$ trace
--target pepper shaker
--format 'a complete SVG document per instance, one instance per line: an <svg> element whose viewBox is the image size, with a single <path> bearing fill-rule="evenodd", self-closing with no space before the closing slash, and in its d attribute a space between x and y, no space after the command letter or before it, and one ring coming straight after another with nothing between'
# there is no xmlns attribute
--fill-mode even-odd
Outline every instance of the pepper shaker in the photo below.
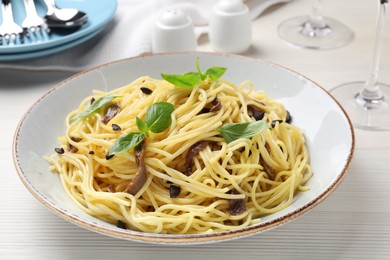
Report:
<svg viewBox="0 0 390 260"><path fill-rule="evenodd" d="M249 14L249 8L244 4L242 0L220 0L217 4L212 7L211 15L209 23L210 27L209 37L214 49L219 52L237 53L241 53L245 51L250 47L252 38L251 25L251 20Z"/></svg>
<svg viewBox="0 0 390 260"><path fill-rule="evenodd" d="M192 51L196 50L196 40L195 36L194 29L191 18L187 15L181 10L177 9L169 9L162 12L157 19L154 25L153 33L152 38L152 51L155 53L183 51Z"/></svg>

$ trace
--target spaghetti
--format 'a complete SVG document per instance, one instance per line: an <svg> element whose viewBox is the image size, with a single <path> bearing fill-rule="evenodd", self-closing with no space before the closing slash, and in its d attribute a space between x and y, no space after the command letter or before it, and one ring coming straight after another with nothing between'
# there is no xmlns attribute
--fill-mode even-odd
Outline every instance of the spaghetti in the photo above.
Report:
<svg viewBox="0 0 390 260"><path fill-rule="evenodd" d="M292 203L296 192L308 189L305 185L312 175L304 136L300 129L290 123L291 117L283 105L269 98L264 91L255 91L252 83L246 80L239 87L225 80L204 80L192 88L177 87L166 81L143 76L126 86L106 93L97 91L82 101L78 109L71 112L66 119L66 134L60 138L62 151L47 158L53 171L58 172L65 190L72 200L85 212L105 221L135 230L154 233L183 234L204 233L237 229L260 222L262 216L282 210ZM170 124L164 131L157 133L150 132L136 148L107 157L112 146L121 136L140 131L135 118L144 118L149 107L157 102L168 102L174 106ZM258 134L249 138L240 138L227 142L221 134L223 125L246 122L255 122L260 120L268 126ZM87 117L74 119L94 102L108 95L113 98L110 102ZM136 153L142 143L142 161L146 172L145 178L138 190L129 193L129 188L140 174L139 158ZM108 111L116 105L116 111Z"/></svg>

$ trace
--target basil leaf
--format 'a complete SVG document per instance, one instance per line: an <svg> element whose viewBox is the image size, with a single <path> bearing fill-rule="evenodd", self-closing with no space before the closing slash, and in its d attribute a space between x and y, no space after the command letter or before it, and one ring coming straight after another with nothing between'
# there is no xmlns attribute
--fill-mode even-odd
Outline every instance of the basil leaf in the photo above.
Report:
<svg viewBox="0 0 390 260"><path fill-rule="evenodd" d="M212 67L208 69L205 74L210 78L210 79L215 80L219 79L225 72L227 69L228 68L220 67Z"/></svg>
<svg viewBox="0 0 390 260"><path fill-rule="evenodd" d="M101 108L112 101L115 98L120 96L117 95L109 94L107 95L102 97L95 101L88 107L84 110L78 113L71 118L70 121L73 122L81 118L85 118L96 112Z"/></svg>
<svg viewBox="0 0 390 260"><path fill-rule="evenodd" d="M108 156L120 153L126 151L131 150L129 149L133 148L143 141L145 137L143 133L137 132L133 132L128 134L117 139L112 146L108 154Z"/></svg>
<svg viewBox="0 0 390 260"><path fill-rule="evenodd" d="M176 86L185 87L192 87L197 84L201 82L202 82L202 80L199 75L199 74L194 72L190 72L182 75L170 74L161 74L162 78L167 81L171 83Z"/></svg>
<svg viewBox="0 0 390 260"><path fill-rule="evenodd" d="M225 124L220 130L220 132L224 139L229 143L241 138L248 138L252 137L265 130L269 128L268 124L267 124L263 121L258 121L254 122L238 123L233 123Z"/></svg>
<svg viewBox="0 0 390 260"><path fill-rule="evenodd" d="M141 132L143 134L146 136L148 135L149 128L147 124L141 119L137 117L136 118L136 123L138 128Z"/></svg>
<svg viewBox="0 0 390 260"><path fill-rule="evenodd" d="M199 58L196 58L195 64L196 63L197 72L202 81L206 79L207 75L204 74L201 70L199 64Z"/></svg>
<svg viewBox="0 0 390 260"><path fill-rule="evenodd" d="M172 122L171 115L174 110L174 106L171 103L167 102L158 102L151 105L146 112L145 121L150 131L154 133L159 133L163 131L169 127Z"/></svg>
<svg viewBox="0 0 390 260"><path fill-rule="evenodd" d="M202 72L199 65L199 58L197 58L195 64L196 62L196 66L197 72L190 72L183 74L179 75L175 74L161 74L162 78L176 86L185 87L192 87L208 78L212 80L216 80L220 78L225 72L228 68L220 67L212 67L208 69L205 73Z"/></svg>

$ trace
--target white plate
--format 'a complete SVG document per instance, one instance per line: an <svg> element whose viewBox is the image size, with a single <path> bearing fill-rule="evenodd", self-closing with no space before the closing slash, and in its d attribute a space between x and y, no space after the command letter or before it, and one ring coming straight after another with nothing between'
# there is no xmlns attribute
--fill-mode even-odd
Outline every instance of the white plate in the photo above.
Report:
<svg viewBox="0 0 390 260"><path fill-rule="evenodd" d="M42 97L26 112L16 131L14 142L14 159L19 176L30 192L46 206L58 215L71 222L91 230L108 235L131 240L160 243L200 243L225 240L255 234L276 227L300 216L321 202L332 193L342 180L351 161L354 148L354 133L350 121L344 111L330 94L312 81L288 69L259 60L240 56L222 55L207 53L184 53L182 54L167 54L141 57L119 61L100 66L81 73L57 85ZM311 190L297 194L296 199L291 206L279 212L263 217L261 223L240 230L197 235L166 235L152 234L120 229L84 213L69 199L62 188L58 175L51 173L42 156L51 154L57 143L57 137L64 134L64 118L72 110L87 96L91 94L93 89L109 90L128 84L140 76L148 75L159 78L161 73L182 73L194 70L194 61L198 56L202 67L223 66L229 68L223 78L238 84L245 80L252 80L254 85L267 91L271 98L281 101L293 116L293 123L304 131L311 158L314 175L308 184Z"/></svg>

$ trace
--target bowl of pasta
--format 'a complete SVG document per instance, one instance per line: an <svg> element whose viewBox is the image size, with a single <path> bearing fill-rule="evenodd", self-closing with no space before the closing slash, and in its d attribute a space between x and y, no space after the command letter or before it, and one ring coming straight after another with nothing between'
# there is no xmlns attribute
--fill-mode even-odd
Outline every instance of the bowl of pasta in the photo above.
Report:
<svg viewBox="0 0 390 260"><path fill-rule="evenodd" d="M257 234L282 225L306 213L327 198L340 184L350 164L354 149L354 133L349 118L341 106L324 88L292 70L262 60L233 55L194 52L142 56L113 62L84 71L56 85L34 103L19 122L14 139L14 162L21 181L36 198L57 215L75 224L96 232L119 238L150 243L179 244L215 242Z"/></svg>

